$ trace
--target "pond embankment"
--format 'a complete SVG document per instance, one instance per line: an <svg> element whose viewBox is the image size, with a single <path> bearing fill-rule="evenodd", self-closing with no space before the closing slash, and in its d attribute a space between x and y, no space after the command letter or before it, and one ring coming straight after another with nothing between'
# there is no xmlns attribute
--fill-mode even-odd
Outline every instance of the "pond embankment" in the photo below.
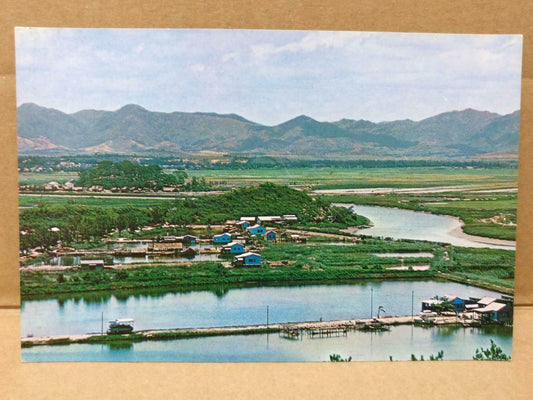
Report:
<svg viewBox="0 0 533 400"><path fill-rule="evenodd" d="M420 317L408 316L386 316L381 318L365 319L357 319L326 321L312 321L255 325L196 328L166 329L136 331L130 334L116 335L109 335L101 333L78 335L65 335L21 338L21 344L23 348L48 345L63 345L89 343L101 344L123 342L133 342L182 339L199 337L275 333L285 334L289 337L297 337L305 333L312 335L318 335L325 336L345 333L349 330L358 330L373 331L388 330L389 325L407 325L421 322ZM458 316L441 316L434 318L426 319L425 323L429 325L441 325L462 324L467 323Z"/></svg>

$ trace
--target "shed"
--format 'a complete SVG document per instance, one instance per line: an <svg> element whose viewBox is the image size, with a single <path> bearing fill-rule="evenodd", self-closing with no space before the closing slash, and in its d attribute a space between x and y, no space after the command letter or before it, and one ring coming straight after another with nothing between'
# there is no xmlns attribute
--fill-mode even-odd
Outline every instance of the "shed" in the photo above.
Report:
<svg viewBox="0 0 533 400"><path fill-rule="evenodd" d="M284 215L282 216L284 221L292 221L290 222L298 221L298 219L296 215Z"/></svg>
<svg viewBox="0 0 533 400"><path fill-rule="evenodd" d="M82 260L80 261L81 269L84 270L103 270L104 268L104 261L102 260Z"/></svg>
<svg viewBox="0 0 533 400"><path fill-rule="evenodd" d="M248 221L240 221L236 223L236 225L238 228L245 229L249 227L250 226L250 222Z"/></svg>
<svg viewBox="0 0 533 400"><path fill-rule="evenodd" d="M253 235L264 235L266 232L266 228L263 226L257 224L247 228L248 232Z"/></svg>
<svg viewBox="0 0 533 400"><path fill-rule="evenodd" d="M185 235L181 237L181 241L186 244L195 244L198 238L192 235Z"/></svg>
<svg viewBox="0 0 533 400"><path fill-rule="evenodd" d="M429 299L427 300L423 300L421 303L421 308L422 312L427 311L433 311L436 305L439 305L443 303L443 301L441 300L433 299Z"/></svg>
<svg viewBox="0 0 533 400"><path fill-rule="evenodd" d="M193 258L196 256L197 252L196 250L190 247L186 247L188 248L182 250L180 254L185 257L189 258Z"/></svg>
<svg viewBox="0 0 533 400"><path fill-rule="evenodd" d="M247 252L242 254L235 257L234 262L235 265L254 266L260 266L261 264L261 257L259 254L251 252Z"/></svg>
<svg viewBox="0 0 533 400"><path fill-rule="evenodd" d="M455 312L459 313L464 311L466 307L465 300L455 296L446 295L445 297L444 295L444 299L453 304Z"/></svg>
<svg viewBox="0 0 533 400"><path fill-rule="evenodd" d="M507 304L494 301L485 307L473 310L475 312L479 314L483 320L495 322L505 322L512 321L512 307Z"/></svg>
<svg viewBox="0 0 533 400"><path fill-rule="evenodd" d="M257 222L259 223L270 222L278 222L283 220L281 216L258 216L257 218Z"/></svg>
<svg viewBox="0 0 533 400"><path fill-rule="evenodd" d="M490 297L484 297L476 303L482 307L483 307L487 306L493 302L496 301L496 298Z"/></svg>
<svg viewBox="0 0 533 400"><path fill-rule="evenodd" d="M244 248L243 244L236 242L232 242L222 247L222 251L227 253L238 254L244 253Z"/></svg>
<svg viewBox="0 0 533 400"><path fill-rule="evenodd" d="M266 240L271 241L275 241L277 237L277 235L276 231L272 230L268 230L266 234Z"/></svg>
<svg viewBox="0 0 533 400"><path fill-rule="evenodd" d="M214 235L213 238L213 242L216 244L227 243L231 242L231 235L227 233L222 233L224 234Z"/></svg>

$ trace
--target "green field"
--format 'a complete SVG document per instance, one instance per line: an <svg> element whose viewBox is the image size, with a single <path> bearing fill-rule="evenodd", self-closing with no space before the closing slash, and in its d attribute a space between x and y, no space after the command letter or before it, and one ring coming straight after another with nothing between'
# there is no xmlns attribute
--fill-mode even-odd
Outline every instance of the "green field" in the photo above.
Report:
<svg viewBox="0 0 533 400"><path fill-rule="evenodd" d="M19 185L42 185L54 181L63 184L71 180L77 180L79 176L78 172L18 172L18 179Z"/></svg>
<svg viewBox="0 0 533 400"><path fill-rule="evenodd" d="M454 167L416 167L394 168L343 168L323 167L319 168L303 167L295 168L265 168L238 170L214 170L209 169L187 170L189 177L206 178L207 182L223 186L243 186L268 182L286 185L302 186L317 189L390 187L398 188L440 186L461 185L479 185L489 187L511 187L517 185L518 173L517 168L476 168ZM19 184L40 185L53 181L64 183L72 179L77 180L79 176L77 172L46 172L42 173L22 172L19 175Z"/></svg>
<svg viewBox="0 0 533 400"><path fill-rule="evenodd" d="M164 204L174 200L171 196L168 200L162 199L158 199L144 198L140 199L136 198L126 198L126 195L119 198L115 197L112 195L101 197L94 197L71 194L55 195L32 196L21 194L19 197L19 207L32 207L43 202L47 205L62 205L71 204L95 206L108 207L115 207L132 206L146 208Z"/></svg>
<svg viewBox="0 0 533 400"><path fill-rule="evenodd" d="M271 169L221 170L207 170L203 169L186 171L190 176L203 177L209 182L218 185L238 186L262 183L266 181L280 184L310 187L314 189L392 187L396 188L465 185L480 185L488 187L512 187L517 185L518 170L514 168L486 168L433 167L392 168L309 168Z"/></svg>

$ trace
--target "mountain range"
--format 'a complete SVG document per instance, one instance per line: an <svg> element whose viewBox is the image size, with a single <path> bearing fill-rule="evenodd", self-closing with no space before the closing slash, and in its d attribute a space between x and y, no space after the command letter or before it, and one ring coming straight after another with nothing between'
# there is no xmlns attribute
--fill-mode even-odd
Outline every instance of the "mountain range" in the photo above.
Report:
<svg viewBox="0 0 533 400"><path fill-rule="evenodd" d="M448 158L482 156L517 156L518 150L520 111L505 115L470 109L446 112L420 121L404 120L376 123L364 120L343 119L335 122L320 122L304 115L295 118L275 126L267 126L250 121L236 114L194 113L177 112L167 113L149 111L137 105L127 105L116 111L85 110L70 114L31 103L19 105L17 112L19 154L30 154L124 153L129 154L158 153L180 155L210 152L245 155L301 156L323 158L394 157L429 157Z"/></svg>

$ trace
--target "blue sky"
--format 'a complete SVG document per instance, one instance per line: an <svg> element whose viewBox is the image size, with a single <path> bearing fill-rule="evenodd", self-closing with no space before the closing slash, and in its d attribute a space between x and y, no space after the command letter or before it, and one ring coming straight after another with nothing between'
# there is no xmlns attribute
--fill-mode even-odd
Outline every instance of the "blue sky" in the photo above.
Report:
<svg viewBox="0 0 533 400"><path fill-rule="evenodd" d="M518 35L468 35L311 31L223 30L22 28L16 28L17 104L31 102L70 113L85 109L115 110L126 104L136 103L152 111L171 111L234 113L259 123L274 125L304 114L321 121L335 121L343 118L371 120L375 122L402 119L419 120L442 112L470 108L507 114L520 108L520 89L522 37Z"/></svg>

